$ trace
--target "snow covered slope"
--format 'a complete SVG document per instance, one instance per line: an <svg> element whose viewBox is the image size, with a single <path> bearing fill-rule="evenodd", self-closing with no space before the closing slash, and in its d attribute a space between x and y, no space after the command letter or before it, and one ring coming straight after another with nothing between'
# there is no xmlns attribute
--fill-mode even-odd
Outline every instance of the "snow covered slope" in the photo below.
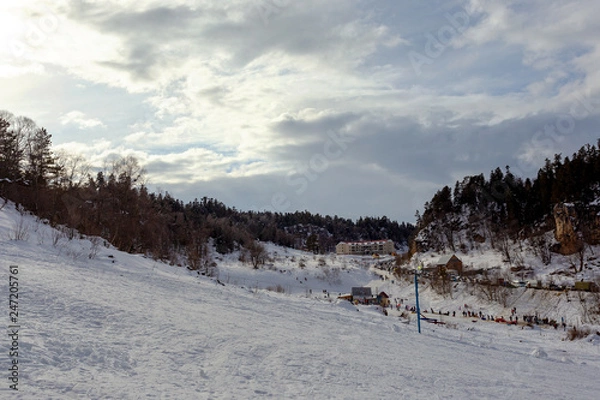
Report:
<svg viewBox="0 0 600 400"><path fill-rule="evenodd" d="M367 306L359 311L347 304L288 294L280 294L233 283L235 267L220 274L221 283L135 255L125 254L85 239L68 240L30 217L21 217L10 204L0 211L0 287L3 325L9 330L9 285L10 265L18 265L18 357L10 357L7 349L15 344L7 334L0 341L4 349L0 358L0 398L29 399L337 399L391 398L396 399L533 399L562 398L595 399L600 396L600 347L586 341L560 341L557 331L527 331L504 325L466 322L447 327L425 324L420 336L415 327ZM18 392L9 388L11 362L18 359ZM229 284L223 277L229 272Z"/></svg>

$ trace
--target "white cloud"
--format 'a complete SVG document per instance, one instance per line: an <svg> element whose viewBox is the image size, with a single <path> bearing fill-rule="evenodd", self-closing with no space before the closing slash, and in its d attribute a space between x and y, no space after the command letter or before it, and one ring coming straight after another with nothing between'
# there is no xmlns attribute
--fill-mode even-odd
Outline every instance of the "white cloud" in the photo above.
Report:
<svg viewBox="0 0 600 400"><path fill-rule="evenodd" d="M34 74L40 75L44 73L45 69L43 64L29 64L22 67L14 65L8 64L0 64L0 77L5 78L17 78L23 76L23 75Z"/></svg>
<svg viewBox="0 0 600 400"><path fill-rule="evenodd" d="M297 165L308 165L311 157L321 152L328 131L349 134L363 152L349 146L346 158L335 160L337 164L354 163L355 170L381 177L400 193L419 181L420 188L431 188L466 171L488 170L490 162L534 162L539 151L531 146L530 137L572 106L579 92L592 101L600 91L598 2L593 0L578 1L538 0L532 2L473 0L423 6L414 2L283 1L258 3L240 0L217 2L211 0L64 2L35 2L11 6L0 20L25 27L45 16L48 29L34 43L24 31L10 38L26 44L22 57L3 59L0 76L6 90L3 106L26 107L12 112L29 113L29 98L42 98L60 88L63 99L52 106L60 110L56 117L40 111L44 123L55 120L54 140L71 142L79 129L85 129L91 144L68 144L98 161L107 155L135 153L150 166L153 182L168 184L201 181L226 182L243 177L277 182ZM451 25L446 15L469 10L469 24L416 74L407 56L410 50L426 54L427 35ZM24 73L42 75L38 90L30 83L14 82ZM426 155L414 157L423 148L430 150L446 163L428 160ZM109 106L89 99L112 99L116 90L120 100ZM334 167L329 173L341 175L326 182L339 183L344 176ZM454 157L439 156L441 144ZM390 144L386 146L370 146L380 140ZM36 3L45 5L42 11L32 9ZM586 125L578 121L577 129L584 131ZM377 160L384 152L386 164ZM356 188L357 199L365 194ZM511 138L511 143L501 141L504 136ZM560 143L552 151L564 149Z"/></svg>
<svg viewBox="0 0 600 400"><path fill-rule="evenodd" d="M73 110L61 116L59 120L62 125L69 125L71 124L76 126L80 129L89 129L99 127L105 128L106 127L100 120L93 118L88 118L82 111Z"/></svg>

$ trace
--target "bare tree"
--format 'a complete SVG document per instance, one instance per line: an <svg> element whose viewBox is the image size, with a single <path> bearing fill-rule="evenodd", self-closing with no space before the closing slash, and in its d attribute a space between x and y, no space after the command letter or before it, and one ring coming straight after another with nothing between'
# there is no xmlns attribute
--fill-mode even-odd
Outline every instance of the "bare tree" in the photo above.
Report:
<svg viewBox="0 0 600 400"><path fill-rule="evenodd" d="M510 240L507 234L503 232L497 235L498 241L497 239L498 246L501 252L504 257L504 261L512 265L512 260L513 262L512 255L512 250Z"/></svg>
<svg viewBox="0 0 600 400"><path fill-rule="evenodd" d="M445 297L448 295L452 298L452 282L448 273L445 267L441 267L434 271L431 280L431 288L437 293Z"/></svg>
<svg viewBox="0 0 600 400"><path fill-rule="evenodd" d="M186 247L185 251L188 264L188 269L195 271L204 275L213 276L216 269L216 265L212 260L206 239L200 235L195 234L190 242Z"/></svg>
<svg viewBox="0 0 600 400"><path fill-rule="evenodd" d="M576 253L578 262L579 262L579 272L582 272L585 265L585 260L586 252L588 245L584 242L582 242L581 245Z"/></svg>
<svg viewBox="0 0 600 400"><path fill-rule="evenodd" d="M532 248L535 255L539 257L542 262L546 265L550 264L552 260L551 243L542 235L531 239Z"/></svg>
<svg viewBox="0 0 600 400"><path fill-rule="evenodd" d="M57 184L64 187L75 188L79 187L86 182L89 177L91 166L82 155L69 153L63 150L61 150L56 152L55 158L56 164L59 168L59 174L57 178Z"/></svg>
<svg viewBox="0 0 600 400"><path fill-rule="evenodd" d="M581 241L578 246L577 251L570 256L569 260L570 266L573 270L575 274L582 272L585 265L585 258L586 254L587 246L585 242Z"/></svg>
<svg viewBox="0 0 600 400"><path fill-rule="evenodd" d="M463 227L461 223L460 219L457 215L451 214L445 216L441 224L441 229L444 236L448 245L453 252L457 251L456 250L455 240L458 232L460 232ZM460 242L460 235L458 235L459 240Z"/></svg>
<svg viewBox="0 0 600 400"><path fill-rule="evenodd" d="M8 121L11 126L11 130L18 136L19 145L21 149L25 149L29 140L34 136L38 128L35 122L31 119L27 117L21 116L16 117L11 113L5 111L0 113L0 117Z"/></svg>
<svg viewBox="0 0 600 400"><path fill-rule="evenodd" d="M251 262L254 268L254 269L258 269L259 265L264 264L267 254L265 247L257 241L251 241L246 247L249 252Z"/></svg>
<svg viewBox="0 0 600 400"><path fill-rule="evenodd" d="M600 319L600 276L596 276L592 281L590 289L590 293L589 298L590 299L589 312L594 320L594 322L598 322Z"/></svg>
<svg viewBox="0 0 600 400"><path fill-rule="evenodd" d="M114 158L107 160L110 175L114 175L116 178L123 177L127 177L130 182L132 187L136 186L138 187L145 184L147 170L140 165L138 158L132 155L126 155L128 156Z"/></svg>
<svg viewBox="0 0 600 400"><path fill-rule="evenodd" d="M487 300L497 302L501 304L506 308L510 294L510 290L503 284L500 282L506 282L510 277L506 274L502 275L500 271L496 270L492 271L485 270L483 273L483 280L480 282L475 284L476 290L474 291Z"/></svg>
<svg viewBox="0 0 600 400"><path fill-rule="evenodd" d="M20 210L21 214L18 220L14 222L11 231L9 231L8 236L9 240L24 241L28 240L29 236L29 230L30 228L26 221L24 214L22 210Z"/></svg>

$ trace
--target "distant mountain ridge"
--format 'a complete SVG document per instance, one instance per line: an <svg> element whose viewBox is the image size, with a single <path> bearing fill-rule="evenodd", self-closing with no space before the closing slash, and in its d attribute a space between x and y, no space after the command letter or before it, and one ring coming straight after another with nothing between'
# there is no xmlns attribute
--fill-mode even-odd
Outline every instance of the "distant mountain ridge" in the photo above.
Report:
<svg viewBox="0 0 600 400"><path fill-rule="evenodd" d="M168 193L151 193L144 184L146 171L134 156L106 160L106 169L92 173L92 168L82 155L62 153L56 155L52 149L52 135L28 118L15 116L7 111L0 111L0 201L0 207L9 199L54 226L61 225L68 227L73 235L77 233L102 237L121 250L133 253L144 253L175 264L205 264L210 264L209 260L190 263L190 259L200 260L207 258L206 246L210 240L220 254L229 253L241 247L253 252L261 249L257 242L271 242L283 246L309 249L317 254L333 251L338 241L357 240L392 239L400 249L406 247L414 226L409 223L398 223L385 217L361 217L356 221L336 216L323 216L305 211L286 213L240 211L212 198L204 197L186 203L173 197Z"/></svg>

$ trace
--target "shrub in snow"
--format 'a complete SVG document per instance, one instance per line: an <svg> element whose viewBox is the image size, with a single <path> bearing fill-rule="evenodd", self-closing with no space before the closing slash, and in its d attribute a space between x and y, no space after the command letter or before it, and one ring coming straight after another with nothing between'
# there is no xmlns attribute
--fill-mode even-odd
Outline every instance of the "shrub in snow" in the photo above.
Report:
<svg viewBox="0 0 600 400"><path fill-rule="evenodd" d="M567 331L567 339L571 341L588 337L590 335L591 331L589 327L582 327L578 329L578 328L574 326Z"/></svg>
<svg viewBox="0 0 600 400"><path fill-rule="evenodd" d="M27 241L29 237L29 225L25 221L25 217L21 216L18 221L14 222L13 226L11 230L8 234L8 238L11 240L22 241Z"/></svg>
<svg viewBox="0 0 600 400"><path fill-rule="evenodd" d="M270 291L278 293L285 293L285 291L284 287L280 284L279 284L275 286L269 286L266 288L269 292Z"/></svg>

